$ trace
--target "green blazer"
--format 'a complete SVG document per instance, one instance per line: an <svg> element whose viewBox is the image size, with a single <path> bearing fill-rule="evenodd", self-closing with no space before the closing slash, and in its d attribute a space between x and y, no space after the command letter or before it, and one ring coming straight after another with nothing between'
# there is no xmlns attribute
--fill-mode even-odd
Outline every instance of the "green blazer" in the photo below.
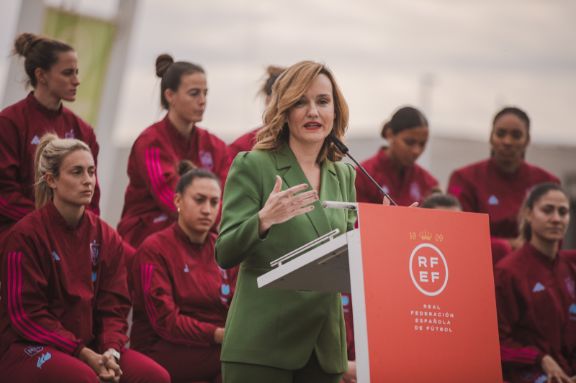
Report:
<svg viewBox="0 0 576 383"><path fill-rule="evenodd" d="M257 150L238 154L229 172L224 192L220 235L216 243L216 258L221 267L228 268L241 264L234 297L228 314L221 356L222 361L262 365L292 370L304 367L314 351L323 370L328 373L343 373L347 368L346 338L340 293L332 293L286 290L257 287L257 277L271 270L270 262L298 247L336 228L342 233L352 229L356 219L355 213L339 209L323 209L317 201L314 210L281 224L272 226L265 238L260 238L258 232L258 212L264 205L273 188L276 174L282 177L284 190L295 185L308 182L288 144L273 151ZM320 200L355 201L355 170L350 165L325 161L321 168Z"/></svg>

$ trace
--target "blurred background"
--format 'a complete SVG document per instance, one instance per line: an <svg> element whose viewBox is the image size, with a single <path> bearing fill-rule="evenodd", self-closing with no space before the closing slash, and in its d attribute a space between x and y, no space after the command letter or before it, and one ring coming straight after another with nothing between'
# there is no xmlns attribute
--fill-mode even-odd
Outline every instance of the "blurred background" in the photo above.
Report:
<svg viewBox="0 0 576 383"><path fill-rule="evenodd" d="M557 174L576 201L576 140L574 110L576 103L576 2L572 0L329 0L292 0L288 2L261 0L4 0L0 1L0 100L2 108L25 96L25 77L20 60L10 55L15 35L24 31L48 35L71 43L79 53L81 81L77 102L67 105L94 126L100 146L99 176L102 187L102 217L115 226L120 216L127 179L126 162L132 142L143 129L164 116L159 103L159 80L153 71L156 55L169 52L176 60L192 61L206 68L209 88L208 107L201 125L228 142L260 124L264 101L256 95L268 65L288 66L304 58L326 63L335 74L348 101L351 114L347 143L359 161L372 155L383 142L379 135L381 126L399 106L410 104L422 109L430 121L431 139L419 162L433 173L445 188L449 174L456 168L489 156L488 139L493 115L503 106L514 105L527 111L532 120L532 142L526 159Z"/></svg>

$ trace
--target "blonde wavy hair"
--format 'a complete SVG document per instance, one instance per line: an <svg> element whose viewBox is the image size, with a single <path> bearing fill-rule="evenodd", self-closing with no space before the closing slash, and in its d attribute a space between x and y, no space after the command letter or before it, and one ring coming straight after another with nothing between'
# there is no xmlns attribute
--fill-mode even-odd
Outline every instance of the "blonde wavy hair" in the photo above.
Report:
<svg viewBox="0 0 576 383"><path fill-rule="evenodd" d="M302 97L309 88L316 77L321 74L327 75L332 85L335 114L334 126L331 134L342 140L348 127L349 111L347 103L332 73L325 65L310 61L302 61L286 69L278 78L273 85L271 99L264 113L264 125L257 134L257 142L253 149L270 150L275 150L288 141L289 134L287 120L290 110ZM327 159L338 162L343 156L330 141L326 139L317 159L318 164Z"/></svg>

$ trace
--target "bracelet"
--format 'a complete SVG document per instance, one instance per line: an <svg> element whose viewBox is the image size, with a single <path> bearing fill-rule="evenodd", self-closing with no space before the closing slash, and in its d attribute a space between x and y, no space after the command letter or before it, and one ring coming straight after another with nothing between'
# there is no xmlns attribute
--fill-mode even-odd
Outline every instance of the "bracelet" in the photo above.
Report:
<svg viewBox="0 0 576 383"><path fill-rule="evenodd" d="M108 351L116 360L117 363L119 363L121 355L117 350L110 348Z"/></svg>

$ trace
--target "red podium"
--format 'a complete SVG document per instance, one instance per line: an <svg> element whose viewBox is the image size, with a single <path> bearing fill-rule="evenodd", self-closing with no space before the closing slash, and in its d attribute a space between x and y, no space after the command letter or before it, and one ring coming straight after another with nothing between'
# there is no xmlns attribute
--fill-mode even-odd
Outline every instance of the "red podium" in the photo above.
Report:
<svg viewBox="0 0 576 383"><path fill-rule="evenodd" d="M358 204L359 216L359 229L339 236L325 239L323 244L314 243L297 257L291 254L276 268L258 279L259 286L313 290L352 292L358 382L443 382L464 382L485 383L502 382L488 219L487 215L427 209L382 206L371 204Z"/></svg>

